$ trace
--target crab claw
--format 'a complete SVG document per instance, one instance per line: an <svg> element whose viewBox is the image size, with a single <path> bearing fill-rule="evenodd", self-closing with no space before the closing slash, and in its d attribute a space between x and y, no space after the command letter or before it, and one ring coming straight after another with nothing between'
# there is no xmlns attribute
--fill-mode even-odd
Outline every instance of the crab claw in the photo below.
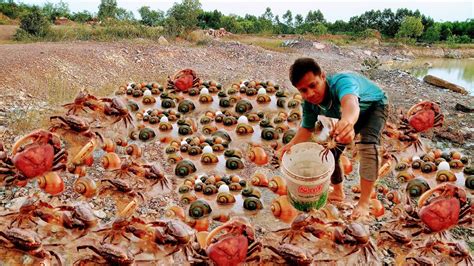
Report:
<svg viewBox="0 0 474 266"><path fill-rule="evenodd" d="M16 142L14 144L12 148L12 155L15 155L20 147L29 142L41 144L46 144L50 142L55 146L60 144L60 140L58 136L48 131L44 130L41 129L33 132L23 137Z"/></svg>
<svg viewBox="0 0 474 266"><path fill-rule="evenodd" d="M83 164L85 159L91 156L93 152L98 145L98 143L96 139L94 138L87 142L87 143L74 157L71 162L74 165L81 165Z"/></svg>
<svg viewBox="0 0 474 266"><path fill-rule="evenodd" d="M434 127L441 126L444 121L444 116L441 112L439 105L433 102L429 101L423 101L411 107L407 113L408 121L411 127L412 127L418 132L423 132L428 130Z"/></svg>
<svg viewBox="0 0 474 266"><path fill-rule="evenodd" d="M461 205L465 204L467 201L467 195L465 190L464 189L450 183L443 183L427 191L421 195L418 201L418 206L419 208L423 207L430 196L439 191L443 197L454 197L458 199L460 201Z"/></svg>

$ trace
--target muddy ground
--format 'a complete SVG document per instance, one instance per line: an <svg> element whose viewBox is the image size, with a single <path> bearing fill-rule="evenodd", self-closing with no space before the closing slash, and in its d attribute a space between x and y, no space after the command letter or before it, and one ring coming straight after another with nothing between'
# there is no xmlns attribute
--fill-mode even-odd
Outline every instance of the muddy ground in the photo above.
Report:
<svg viewBox="0 0 474 266"><path fill-rule="evenodd" d="M349 46L339 47L332 44L304 41L278 52L232 40L214 40L205 46L181 41L167 45L159 45L146 40L135 40L111 43L87 42L13 44L0 45L0 139L9 147L17 137L37 128L46 126L49 115L64 111L59 108L61 104L72 101L80 89L85 88L95 95L109 96L120 86L132 81L157 81L163 84L168 76L183 68L193 68L203 80L218 80L226 89L233 83L243 79L272 80L290 90L294 90L288 79L288 68L297 57L305 56L314 57L327 72L354 71L363 73L379 84L389 95L391 107L391 120L396 119L398 109L406 110L412 105L425 99L439 102L445 116L445 126L423 136L433 140L432 145L445 149L453 147L472 157L474 137L474 117L472 113L465 113L455 110L456 102L472 107L474 103L473 97L462 95L428 85L400 70L386 70L366 67L365 60L378 60L383 63L393 60L409 60L415 56L408 50L371 44L366 46ZM178 200L177 193L165 193L159 197L155 197L137 211L142 216L158 218L163 214L163 208ZM10 210L18 207L32 188L31 184L14 192L2 189L0 193L1 209ZM96 199L90 203L103 224L111 221L117 209L111 199ZM163 157L164 144L151 144L144 150L148 161ZM59 205L78 198L70 188L72 180L66 181L67 191L55 200ZM265 237L272 228L263 218L255 218L258 236ZM250 176L256 169L247 164L242 176ZM392 254L384 252L384 263L393 264ZM472 231L456 236L472 242ZM259 217L272 217L269 209L265 208ZM384 223L377 222L370 227L378 230ZM387 183L390 188L399 187L393 181ZM165 165L166 171L173 171L173 167ZM98 179L103 173L92 174ZM265 204L269 204L270 198L266 198Z"/></svg>

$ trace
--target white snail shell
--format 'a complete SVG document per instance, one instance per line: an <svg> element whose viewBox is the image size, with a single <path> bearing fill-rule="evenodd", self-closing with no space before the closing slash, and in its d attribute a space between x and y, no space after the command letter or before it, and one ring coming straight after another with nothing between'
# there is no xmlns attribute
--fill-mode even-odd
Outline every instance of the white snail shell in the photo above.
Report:
<svg viewBox="0 0 474 266"><path fill-rule="evenodd" d="M267 94L266 93L266 89L265 88L261 88L258 90L258 94L261 95Z"/></svg>
<svg viewBox="0 0 474 266"><path fill-rule="evenodd" d="M444 161L442 162L440 162L438 166L438 171L443 170L450 170L450 167L448 162Z"/></svg>
<svg viewBox="0 0 474 266"><path fill-rule="evenodd" d="M145 90L143 94L145 96L151 96L152 94L150 90Z"/></svg>
<svg viewBox="0 0 474 266"><path fill-rule="evenodd" d="M200 92L200 94L209 94L209 90L206 88L202 88Z"/></svg>
<svg viewBox="0 0 474 266"><path fill-rule="evenodd" d="M160 122L168 122L169 121L167 117L165 116L164 116L160 118Z"/></svg>
<svg viewBox="0 0 474 266"><path fill-rule="evenodd" d="M248 122L248 118L245 116L241 116L239 117L237 122L240 123L242 123L247 124Z"/></svg>
<svg viewBox="0 0 474 266"><path fill-rule="evenodd" d="M224 114L220 111L216 111L215 113L216 117L217 115L221 115Z"/></svg>
<svg viewBox="0 0 474 266"><path fill-rule="evenodd" d="M224 184L220 186L218 190L218 192L229 192L230 189L229 188L226 184Z"/></svg>
<svg viewBox="0 0 474 266"><path fill-rule="evenodd" d="M413 156L412 159L412 161L418 160L421 158L418 156Z"/></svg>
<svg viewBox="0 0 474 266"><path fill-rule="evenodd" d="M213 151L213 150L211 146L208 145L204 147L202 151L204 153L212 153Z"/></svg>

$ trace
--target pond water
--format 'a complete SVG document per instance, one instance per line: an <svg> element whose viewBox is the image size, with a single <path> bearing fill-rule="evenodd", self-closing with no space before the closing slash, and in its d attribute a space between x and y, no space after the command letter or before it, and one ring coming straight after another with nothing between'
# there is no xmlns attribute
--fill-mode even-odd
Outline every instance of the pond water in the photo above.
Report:
<svg viewBox="0 0 474 266"><path fill-rule="evenodd" d="M428 74L438 77L465 88L472 95L474 95L474 58L467 59L418 59L407 62L398 62L392 65L392 68L398 68L409 72L413 75L421 80Z"/></svg>

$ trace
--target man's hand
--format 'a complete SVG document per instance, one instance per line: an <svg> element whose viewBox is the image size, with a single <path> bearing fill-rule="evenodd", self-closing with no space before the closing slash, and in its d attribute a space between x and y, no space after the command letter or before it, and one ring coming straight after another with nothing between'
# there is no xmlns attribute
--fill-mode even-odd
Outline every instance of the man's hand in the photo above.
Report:
<svg viewBox="0 0 474 266"><path fill-rule="evenodd" d="M282 159L283 155L285 152L289 152L291 149L291 148L294 144L291 142L282 147L277 151L277 156L280 162Z"/></svg>
<svg viewBox="0 0 474 266"><path fill-rule="evenodd" d="M348 144L352 142L354 140L355 136L354 125L351 123L343 119L340 119L336 124L333 130L332 135L334 137L335 137L336 142L343 144Z"/></svg>

